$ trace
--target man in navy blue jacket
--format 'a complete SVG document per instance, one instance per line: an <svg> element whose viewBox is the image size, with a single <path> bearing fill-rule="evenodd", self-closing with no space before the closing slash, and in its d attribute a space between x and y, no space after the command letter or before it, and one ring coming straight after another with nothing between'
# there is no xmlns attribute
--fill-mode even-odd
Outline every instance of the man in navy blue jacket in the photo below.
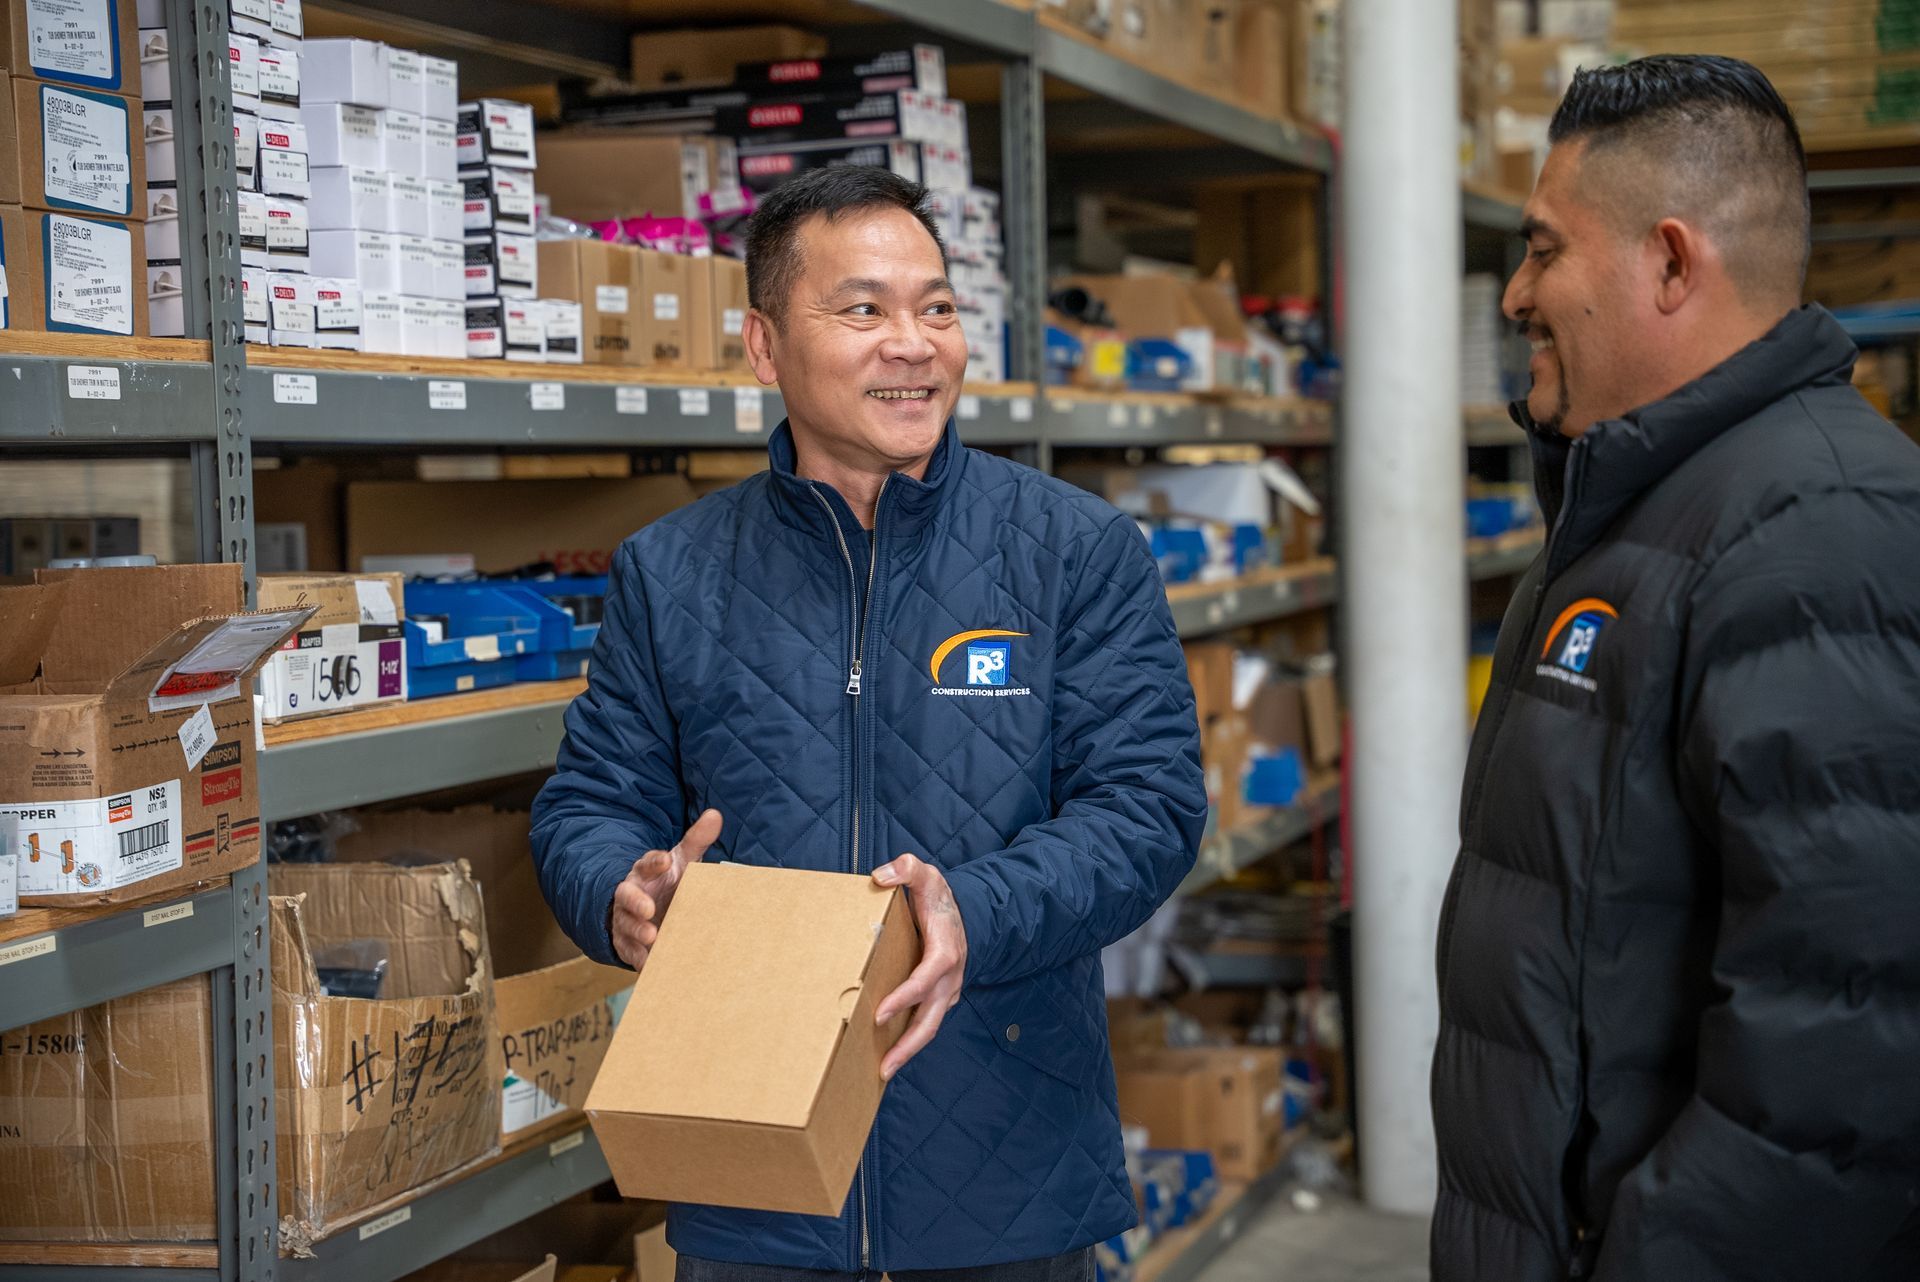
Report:
<svg viewBox="0 0 1920 1282"><path fill-rule="evenodd" d="M845 1210L834 1219L676 1206L668 1224L684 1282L796 1282L828 1276L961 1272L966 1282L1087 1282L1093 1245L1133 1224L1105 1026L1099 951L1143 924L1191 868L1206 812L1192 694L1157 570L1134 523L1097 498L1024 467L962 446L951 418L968 358L941 241L922 188L880 169L835 168L801 178L770 196L749 230L747 347L757 377L780 386L790 417L771 439L771 470L644 528L618 550L588 691L570 709L557 771L536 803L533 844L544 890L559 919L592 958L642 967L684 866L700 857L861 874L907 889L923 938L923 962L877 1013L915 1012L882 1068L890 1082Z"/></svg>

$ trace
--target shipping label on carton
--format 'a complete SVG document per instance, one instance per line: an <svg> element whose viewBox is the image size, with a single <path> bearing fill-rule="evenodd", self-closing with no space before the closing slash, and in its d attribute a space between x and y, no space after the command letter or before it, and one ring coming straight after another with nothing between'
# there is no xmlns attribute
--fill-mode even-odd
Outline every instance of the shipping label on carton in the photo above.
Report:
<svg viewBox="0 0 1920 1282"><path fill-rule="evenodd" d="M50 214L44 220L45 300L48 329L67 332L104 332L131 335L135 332L136 291L132 231L125 226Z"/></svg>
<svg viewBox="0 0 1920 1282"><path fill-rule="evenodd" d="M403 631L400 619L403 588L399 577L297 576L286 578L268 575L259 580L262 605L317 606L318 612L301 631L287 639L262 670L259 684L265 720L271 721L345 710L404 699L406 692Z"/></svg>
<svg viewBox="0 0 1920 1282"><path fill-rule="evenodd" d="M29 44L28 62L35 76L94 84L104 88L118 88L126 71L120 66L119 6L127 0L24 0Z"/></svg>
<svg viewBox="0 0 1920 1282"><path fill-rule="evenodd" d="M19 836L11 853L18 869L21 895L61 895L114 891L183 866L180 781L172 779L122 795L72 801L0 804L0 811L19 821Z"/></svg>
<svg viewBox="0 0 1920 1282"><path fill-rule="evenodd" d="M45 191L49 205L126 216L134 214L130 118L127 100L103 94L41 86L42 149L45 159Z"/></svg>

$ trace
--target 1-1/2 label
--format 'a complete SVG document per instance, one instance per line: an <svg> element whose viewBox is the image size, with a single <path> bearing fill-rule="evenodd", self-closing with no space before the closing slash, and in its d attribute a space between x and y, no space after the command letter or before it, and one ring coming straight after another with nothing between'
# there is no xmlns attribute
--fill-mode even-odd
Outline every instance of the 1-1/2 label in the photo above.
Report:
<svg viewBox="0 0 1920 1282"><path fill-rule="evenodd" d="M463 381L443 380L430 380L428 385L430 410L444 410L463 411L467 408L466 385Z"/></svg>

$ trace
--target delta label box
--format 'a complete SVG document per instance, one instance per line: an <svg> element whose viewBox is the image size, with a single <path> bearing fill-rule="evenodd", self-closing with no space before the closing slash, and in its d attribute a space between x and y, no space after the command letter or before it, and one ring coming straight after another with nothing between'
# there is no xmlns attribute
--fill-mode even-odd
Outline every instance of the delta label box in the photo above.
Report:
<svg viewBox="0 0 1920 1282"><path fill-rule="evenodd" d="M885 1088L879 1063L906 1027L906 1012L878 1026L873 1016L880 1001L908 977L920 956L920 942L903 891L878 887L866 876L701 862L688 867L585 1105L619 1190L627 1197L829 1216L843 1209Z"/></svg>
<svg viewBox="0 0 1920 1282"><path fill-rule="evenodd" d="M403 577L397 574L363 575L264 574L259 577L258 602L263 609L315 607L317 613L272 656L258 679L265 722L274 722L398 702L407 698L405 639L402 621Z"/></svg>
<svg viewBox="0 0 1920 1282"><path fill-rule="evenodd" d="M133 93L141 83L137 15L134 0L9 0L0 16L0 66L18 76L117 93Z"/></svg>
<svg viewBox="0 0 1920 1282"><path fill-rule="evenodd" d="M172 628L156 628L155 620L181 617L183 599L199 589L206 604L227 597L213 566L38 573L33 585L0 588L0 613L10 621L0 641L0 810L21 818L17 857L22 901L58 905L109 903L191 885L254 864L260 855L257 749L249 680L311 612L215 613ZM158 633L158 643L135 646Z"/></svg>

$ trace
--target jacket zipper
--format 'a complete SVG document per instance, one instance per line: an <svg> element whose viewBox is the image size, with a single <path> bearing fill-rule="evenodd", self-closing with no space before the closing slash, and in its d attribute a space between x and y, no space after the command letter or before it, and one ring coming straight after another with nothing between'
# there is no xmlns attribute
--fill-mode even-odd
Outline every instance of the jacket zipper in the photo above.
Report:
<svg viewBox="0 0 1920 1282"><path fill-rule="evenodd" d="M853 799L850 873L859 875L862 814L859 730L860 700L863 689L864 644L870 617L878 554L878 521L879 503L884 497L887 481L883 481L876 498L875 527L870 554L865 598L859 597L857 575L841 523L829 503L816 487L812 491L827 512L849 574L849 585L853 595L849 609L853 632L853 651L846 692L853 700L854 739L853 744ZM863 1275L869 1270L871 1254L866 1163L863 1157L858 1176L860 1199L860 1267Z"/></svg>

